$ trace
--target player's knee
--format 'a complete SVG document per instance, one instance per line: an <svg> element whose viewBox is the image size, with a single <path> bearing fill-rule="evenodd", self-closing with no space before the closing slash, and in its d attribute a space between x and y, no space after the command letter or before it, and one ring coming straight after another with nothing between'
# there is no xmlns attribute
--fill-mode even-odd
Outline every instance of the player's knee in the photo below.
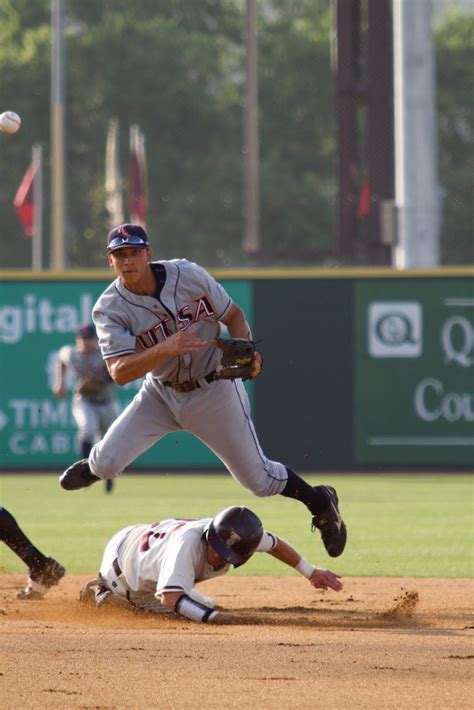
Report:
<svg viewBox="0 0 474 710"><path fill-rule="evenodd" d="M258 497L266 497L274 495L272 483L265 480L261 480L263 481L253 482L247 487L250 492L254 495Z"/></svg>
<svg viewBox="0 0 474 710"><path fill-rule="evenodd" d="M250 476L248 468L240 475L234 471L232 475L239 481L254 495L258 497L265 497L274 496L280 494L286 483L287 474L284 465L265 458L265 461L252 466Z"/></svg>

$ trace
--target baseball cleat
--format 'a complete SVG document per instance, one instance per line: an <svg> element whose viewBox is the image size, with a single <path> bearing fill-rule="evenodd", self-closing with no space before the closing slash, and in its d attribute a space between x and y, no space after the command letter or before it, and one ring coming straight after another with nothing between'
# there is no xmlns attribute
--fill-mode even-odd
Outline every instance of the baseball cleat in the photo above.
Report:
<svg viewBox="0 0 474 710"><path fill-rule="evenodd" d="M112 592L107 586L103 585L97 588L95 594L95 603L98 608L100 608L108 598L112 595Z"/></svg>
<svg viewBox="0 0 474 710"><path fill-rule="evenodd" d="M60 477L60 485L66 490L75 490L87 487L99 481L100 479L91 473L88 463L88 459L82 459L69 467Z"/></svg>
<svg viewBox="0 0 474 710"><path fill-rule="evenodd" d="M112 591L107 586L104 579L100 576L97 578L90 580L80 592L79 597L79 601L84 602L94 602L97 607L101 607L108 598L112 595Z"/></svg>
<svg viewBox="0 0 474 710"><path fill-rule="evenodd" d="M328 507L319 515L312 516L312 530L319 529L322 539L324 545L328 554L332 557L337 557L341 555L345 548L347 537L347 531L346 526L340 514L338 506L338 498L335 489L329 486L321 485L316 488L325 493L328 499Z"/></svg>
<svg viewBox="0 0 474 710"><path fill-rule="evenodd" d="M47 558L44 566L35 571L31 571L27 581L27 586L16 594L18 599L28 599L33 600L41 599L51 586L56 585L65 574L65 568L58 562L52 558Z"/></svg>

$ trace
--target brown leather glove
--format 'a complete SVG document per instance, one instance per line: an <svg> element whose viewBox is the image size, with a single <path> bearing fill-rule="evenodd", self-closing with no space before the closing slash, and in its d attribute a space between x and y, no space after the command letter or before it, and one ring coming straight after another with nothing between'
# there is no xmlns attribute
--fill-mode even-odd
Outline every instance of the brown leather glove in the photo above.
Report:
<svg viewBox="0 0 474 710"><path fill-rule="evenodd" d="M215 375L215 379L233 379L240 378L244 380L249 379L253 379L259 375L263 368L263 360L260 353L258 352L254 341L241 338L217 338L213 340L213 345L222 351L221 367Z"/></svg>

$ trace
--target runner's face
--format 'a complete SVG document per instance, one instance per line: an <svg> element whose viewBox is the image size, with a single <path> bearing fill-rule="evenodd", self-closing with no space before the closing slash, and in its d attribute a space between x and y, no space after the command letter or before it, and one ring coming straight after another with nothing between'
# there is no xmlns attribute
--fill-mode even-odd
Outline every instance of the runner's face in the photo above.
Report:
<svg viewBox="0 0 474 710"><path fill-rule="evenodd" d="M227 563L208 543L207 548L207 558L210 565L216 570L223 568Z"/></svg>
<svg viewBox="0 0 474 710"><path fill-rule="evenodd" d="M117 276L120 276L125 285L131 285L139 283L147 270L152 254L150 249L131 247L123 247L108 254L109 265L113 268Z"/></svg>

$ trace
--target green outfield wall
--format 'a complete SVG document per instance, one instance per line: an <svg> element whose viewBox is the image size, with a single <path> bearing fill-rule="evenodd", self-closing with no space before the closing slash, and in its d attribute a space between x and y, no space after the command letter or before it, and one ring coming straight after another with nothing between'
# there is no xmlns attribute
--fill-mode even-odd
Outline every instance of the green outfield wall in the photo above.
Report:
<svg viewBox="0 0 474 710"><path fill-rule="evenodd" d="M245 309L264 357L264 374L249 386L257 431L266 454L299 470L399 470L417 469L470 470L474 468L474 269L447 269L401 273L384 269L361 270L349 269L315 270L213 271L238 304ZM73 343L76 326L90 319L92 305L111 279L108 271L32 274L11 271L0 274L0 468L4 470L60 470L77 457L74 424L69 400L56 401L51 390L57 353L62 344ZM200 442L187 433L171 434L136 461L134 468L153 470L223 469L220 461ZM122 408L134 397L140 382L116 390Z"/></svg>

